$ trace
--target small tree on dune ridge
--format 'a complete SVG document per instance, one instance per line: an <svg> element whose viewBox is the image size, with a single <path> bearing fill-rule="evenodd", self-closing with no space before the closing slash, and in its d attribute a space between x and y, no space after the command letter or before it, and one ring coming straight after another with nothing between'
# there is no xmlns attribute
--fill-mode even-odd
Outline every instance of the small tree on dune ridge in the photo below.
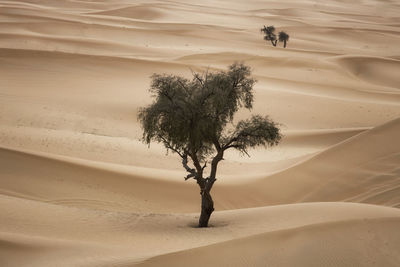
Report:
<svg viewBox="0 0 400 267"><path fill-rule="evenodd" d="M289 40L289 36L286 32L282 31L280 32L279 32L278 36L279 42L283 42L284 44L284 48L286 48L287 42Z"/></svg>
<svg viewBox="0 0 400 267"><path fill-rule="evenodd" d="M276 123L265 116L253 115L248 119L233 123L234 114L242 107L251 110L253 103L253 86L256 81L250 77L251 73L250 68L243 64L233 63L227 71L194 73L191 80L179 76L154 74L152 80L150 91L155 99L149 106L143 107L139 110L138 117L143 129L143 141L149 145L153 141L161 143L169 150L181 156L183 167L188 173L184 180L194 179L200 188L201 200L201 212L198 227L207 227L211 215L214 210L214 205L210 192L216 180L217 168L219 163L223 158L226 151L230 149L235 149L240 152L248 155L248 149L258 146L267 146L277 145L282 137ZM207 175L205 174L207 163L211 164Z"/></svg>
<svg viewBox="0 0 400 267"><path fill-rule="evenodd" d="M270 26L266 27L264 24L264 26L260 31L264 33L264 40L269 41L270 41L273 46L276 46L277 42L276 34L273 32L275 32L275 28L274 26Z"/></svg>
<svg viewBox="0 0 400 267"><path fill-rule="evenodd" d="M263 28L261 28L261 32L264 33L264 40L269 41L271 41L272 45L275 46L277 45L277 41L285 43L284 44L284 48L286 48L288 40L289 40L289 36L286 32L282 31L280 31L278 35L278 40L275 33L275 27L273 26L267 26L266 28L265 24Z"/></svg>

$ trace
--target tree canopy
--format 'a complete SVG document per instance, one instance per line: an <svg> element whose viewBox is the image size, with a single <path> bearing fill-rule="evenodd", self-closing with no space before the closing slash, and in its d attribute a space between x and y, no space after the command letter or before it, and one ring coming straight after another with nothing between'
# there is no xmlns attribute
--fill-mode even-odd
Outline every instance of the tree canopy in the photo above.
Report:
<svg viewBox="0 0 400 267"><path fill-rule="evenodd" d="M275 123L267 117L256 115L247 120L238 122L233 131L224 131L228 123L233 123L234 114L242 107L251 110L254 100L253 91L253 86L256 80L250 77L251 72L249 67L238 63L233 63L228 70L213 73L207 72L202 74L194 73L192 80L173 75L161 74L153 74L150 91L155 99L151 105L140 109L139 114L139 119L143 127L143 140L150 145L150 141L162 142L166 148L182 156L186 154L199 160L204 160L213 152L223 149L234 148L247 154L247 149L253 147L261 145L274 145L278 143L281 137L279 130Z"/></svg>
<svg viewBox="0 0 400 267"><path fill-rule="evenodd" d="M275 27L271 25L272 26L267 26L267 28L264 24L264 26L260 31L264 33L264 40L269 41L271 41L271 44L274 46L276 46L277 40L275 32Z"/></svg>
<svg viewBox="0 0 400 267"><path fill-rule="evenodd" d="M282 31L280 31L278 36L279 42L284 42L284 48L286 47L287 43L288 39L289 41L289 36L286 32Z"/></svg>

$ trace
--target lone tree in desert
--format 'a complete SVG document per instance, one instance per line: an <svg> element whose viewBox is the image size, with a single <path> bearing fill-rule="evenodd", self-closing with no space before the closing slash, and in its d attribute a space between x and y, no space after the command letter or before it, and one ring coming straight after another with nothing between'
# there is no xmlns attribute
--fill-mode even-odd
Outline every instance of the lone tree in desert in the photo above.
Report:
<svg viewBox="0 0 400 267"><path fill-rule="evenodd" d="M260 30L263 34L264 32L264 40L269 41L271 41L271 44L274 46L276 46L277 42L277 40L276 36L274 32L275 32L275 28L274 26L270 26L266 27L264 24L264 27Z"/></svg>
<svg viewBox="0 0 400 267"><path fill-rule="evenodd" d="M279 42L283 42L284 44L284 48L286 48L287 42L289 40L289 36L286 32L282 31L280 31L278 35Z"/></svg>
<svg viewBox="0 0 400 267"><path fill-rule="evenodd" d="M278 144L281 138L280 131L276 123L265 116L253 115L248 119L240 121L234 124L233 119L236 112L242 107L251 110L253 103L253 86L256 81L250 77L251 73L250 68L243 64L233 63L227 71L194 73L191 80L179 76L163 74L153 74L150 90L154 98L153 103L139 110L138 118L143 129L143 141L149 145L153 141L161 143L169 150L179 155L182 159L182 165L188 173L184 180L193 178L200 187L201 201L201 214L199 220L199 227L207 227L211 215L214 210L214 205L210 192L216 180L217 168L226 151L230 149L235 149L244 154L248 154L248 149L258 146L270 146ZM207 163L211 167L206 176Z"/></svg>

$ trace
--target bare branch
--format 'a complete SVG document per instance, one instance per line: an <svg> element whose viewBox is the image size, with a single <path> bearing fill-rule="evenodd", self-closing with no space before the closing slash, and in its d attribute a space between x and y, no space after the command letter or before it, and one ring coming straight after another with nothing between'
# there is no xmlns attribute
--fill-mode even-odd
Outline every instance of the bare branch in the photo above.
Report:
<svg viewBox="0 0 400 267"><path fill-rule="evenodd" d="M200 162L196 154L197 153L188 153L188 154L191 158L196 169L198 174L201 174L202 172L202 168L200 164Z"/></svg>
<svg viewBox="0 0 400 267"><path fill-rule="evenodd" d="M197 173L195 170L195 169L189 167L188 164L187 154L185 154L187 153L183 154L182 160L182 164L186 171L190 173L185 177L185 180L189 180L188 179L196 177Z"/></svg>
<svg viewBox="0 0 400 267"><path fill-rule="evenodd" d="M213 140L213 143L217 151L219 152L222 148L219 142L217 137L215 136L214 135L212 142Z"/></svg>
<svg viewBox="0 0 400 267"><path fill-rule="evenodd" d="M162 135L158 135L158 139L159 137L163 142L163 143L166 148L171 150L178 154L179 156L183 158L184 156L185 155L180 152L182 151L180 151L176 148L171 145L169 141L165 139Z"/></svg>
<svg viewBox="0 0 400 267"><path fill-rule="evenodd" d="M214 157L211 163L211 167L210 176L211 179L215 179L217 170L218 163L222 160L223 160L224 151L222 150L220 150Z"/></svg>
<svg viewBox="0 0 400 267"><path fill-rule="evenodd" d="M204 82L202 78L203 77L200 77L199 73L198 73L194 71L190 68L189 68L194 78L199 81L199 83L203 86L204 86Z"/></svg>
<svg viewBox="0 0 400 267"><path fill-rule="evenodd" d="M204 171L204 170L207 166L207 160L202 167L202 171Z"/></svg>

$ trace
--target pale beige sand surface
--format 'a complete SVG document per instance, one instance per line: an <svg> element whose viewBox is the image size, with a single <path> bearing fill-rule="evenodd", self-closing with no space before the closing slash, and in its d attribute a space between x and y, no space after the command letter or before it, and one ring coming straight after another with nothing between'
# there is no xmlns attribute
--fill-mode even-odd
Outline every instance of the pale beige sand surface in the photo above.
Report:
<svg viewBox="0 0 400 267"><path fill-rule="evenodd" d="M180 1L104 0L98 1L0 0L0 266L189 266L292 266L400 266L400 25L400 3L396 1L302 1L225 1ZM242 61L251 66L256 80L254 113L267 114L281 125L285 137L277 148L252 150L250 159L230 152L220 165L218 179L213 190L216 209L208 229L195 228L200 205L199 192L193 180L185 181L179 158L155 144L149 148L140 142L141 130L136 118L138 108L152 102L148 90L151 73L173 73L190 77L192 70L220 70L235 61ZM272 25L291 34L287 48L273 47L263 40L259 30L264 25ZM238 112L237 119L245 118L251 112Z"/></svg>

